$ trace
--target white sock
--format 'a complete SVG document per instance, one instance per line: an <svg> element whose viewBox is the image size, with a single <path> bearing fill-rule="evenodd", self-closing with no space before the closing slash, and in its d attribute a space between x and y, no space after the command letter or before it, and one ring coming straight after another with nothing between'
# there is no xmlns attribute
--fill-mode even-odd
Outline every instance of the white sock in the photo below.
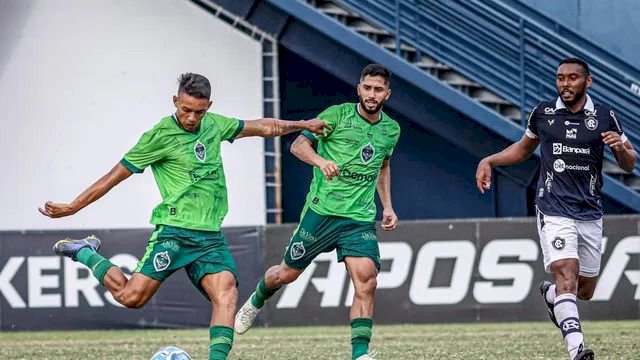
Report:
<svg viewBox="0 0 640 360"><path fill-rule="evenodd" d="M556 297L556 286L557 285L553 284L548 289L546 293L546 301L550 304L554 304L554 301Z"/></svg>
<svg viewBox="0 0 640 360"><path fill-rule="evenodd" d="M578 313L576 302L576 295L575 295L569 293L556 296L554 300L554 313L565 341L566 346L569 353L570 360L574 359L578 353L583 347L583 335Z"/></svg>

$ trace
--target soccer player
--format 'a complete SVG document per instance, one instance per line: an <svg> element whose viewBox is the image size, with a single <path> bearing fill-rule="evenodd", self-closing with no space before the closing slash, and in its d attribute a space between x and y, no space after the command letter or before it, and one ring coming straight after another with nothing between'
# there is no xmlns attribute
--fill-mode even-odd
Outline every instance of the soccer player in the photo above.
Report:
<svg viewBox="0 0 640 360"><path fill-rule="evenodd" d="M320 136L327 127L324 121L316 119L305 121L287 121L269 118L243 121L207 111L212 106L210 81L202 75L186 73L179 77L178 94L172 98L176 109L175 114L163 118L151 129L143 134L137 144L105 175L69 203L46 202L39 210L45 216L56 218L72 215L97 200L133 173L140 173L150 165L163 200L153 211L151 221L156 227L150 238L146 251L130 279L116 266L97 252L102 242L94 236L79 240L62 239L53 246L54 252L80 262L90 268L93 274L109 291L120 304L130 308L139 308L146 304L166 278L177 270L184 268L193 284L212 304L209 359L226 359L233 342L233 322L237 301L237 275L236 266L220 228L228 209L226 183L220 151L222 142L250 136L273 137L304 129Z"/></svg>
<svg viewBox="0 0 640 360"><path fill-rule="evenodd" d="M383 208L382 230L393 231L397 224L397 217L392 206L390 187L390 159L400 134L399 124L382 111L383 104L392 95L389 86L390 72L379 64L370 64L363 69L357 89L359 104L347 103L329 107L318 116L333 129L324 137L305 131L291 145L291 152L301 160L313 166L313 178L299 224L286 248L282 263L269 268L253 293L236 315L235 330L240 334L246 332L252 325L258 313L268 299L284 285L295 281L318 254L336 249L338 260L344 262L356 290L350 312L351 326L352 359L372 359L368 354L368 346L372 333L372 321L375 292L380 261L375 224L376 206L374 202L374 194L377 189Z"/></svg>
<svg viewBox="0 0 640 360"><path fill-rule="evenodd" d="M620 167L628 172L633 171L637 155L624 133L613 109L608 105L594 102L587 92L592 83L588 64L581 59L568 58L561 61L556 74L557 98L550 101L542 102L531 111L525 133L521 139L500 152L482 159L478 165L476 175L476 185L480 192L490 189L492 167L518 164L529 157L540 144L541 162L536 201L539 238L544 260L545 270L553 274L555 284L545 281L539 285L552 322L560 328L571 360L594 360L594 351L585 348L576 299L589 300L593 295L597 282L600 269L602 242L602 209L601 198L603 155L605 145L611 149Z"/></svg>

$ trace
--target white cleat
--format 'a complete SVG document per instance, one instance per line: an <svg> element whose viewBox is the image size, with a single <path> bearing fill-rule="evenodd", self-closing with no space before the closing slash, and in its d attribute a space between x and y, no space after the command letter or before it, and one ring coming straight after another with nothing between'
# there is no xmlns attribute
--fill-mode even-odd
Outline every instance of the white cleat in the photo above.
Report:
<svg viewBox="0 0 640 360"><path fill-rule="evenodd" d="M235 320L234 326L235 332L239 334L243 334L251 328L257 316L261 309L256 308L251 302L252 294L249 298L239 310L236 315Z"/></svg>
<svg viewBox="0 0 640 360"><path fill-rule="evenodd" d="M372 351L368 354L362 355L355 360L375 360L377 355L375 351L376 350Z"/></svg>

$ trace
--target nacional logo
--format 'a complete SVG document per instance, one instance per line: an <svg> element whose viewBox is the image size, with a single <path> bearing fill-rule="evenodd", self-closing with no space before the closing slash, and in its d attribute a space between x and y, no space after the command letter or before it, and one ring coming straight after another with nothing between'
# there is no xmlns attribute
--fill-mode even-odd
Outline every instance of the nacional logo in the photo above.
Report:
<svg viewBox="0 0 640 360"><path fill-rule="evenodd" d="M206 158L206 148L204 144L199 140L197 140L194 147L194 152L195 154L197 159L202 162L205 162Z"/></svg>
<svg viewBox="0 0 640 360"><path fill-rule="evenodd" d="M160 252L155 254L153 262L154 267L157 272L162 271L167 269L171 263L171 260L167 250L163 252Z"/></svg>
<svg viewBox="0 0 640 360"><path fill-rule="evenodd" d="M553 163L553 167L556 172L561 173L565 171L565 170L582 171L589 171L590 169L588 165L566 164L564 160L560 159L558 159Z"/></svg>
<svg viewBox="0 0 640 360"><path fill-rule="evenodd" d="M303 242L295 242L297 243L292 243L290 247L290 255L292 259L293 260L297 260L301 258L305 255L306 251Z"/></svg>
<svg viewBox="0 0 640 360"><path fill-rule="evenodd" d="M372 143L369 143L362 147L360 151L360 155L362 162L366 164L373 158L375 154L375 150L371 144Z"/></svg>

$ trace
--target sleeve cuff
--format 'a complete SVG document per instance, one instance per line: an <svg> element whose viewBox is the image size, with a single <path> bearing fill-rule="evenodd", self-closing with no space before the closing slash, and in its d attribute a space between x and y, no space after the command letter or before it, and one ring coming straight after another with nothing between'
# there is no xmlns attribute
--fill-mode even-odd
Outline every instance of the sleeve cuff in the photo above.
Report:
<svg viewBox="0 0 640 360"><path fill-rule="evenodd" d="M525 135L530 138L533 139L538 139L538 135L537 135L531 131L531 130L527 128L525 132Z"/></svg>
<svg viewBox="0 0 640 360"><path fill-rule="evenodd" d="M318 141L317 137L312 133L306 130L303 130L301 133L301 135L305 136L308 139L315 145Z"/></svg>
<svg viewBox="0 0 640 360"><path fill-rule="evenodd" d="M134 173L141 173L145 170L137 167L130 162L124 158L120 161L120 165L121 164L129 170Z"/></svg>
<svg viewBox="0 0 640 360"><path fill-rule="evenodd" d="M623 132L621 135L621 142L624 143L628 142L629 141L627 137Z"/></svg>
<svg viewBox="0 0 640 360"><path fill-rule="evenodd" d="M245 124L243 120L238 120L238 125L236 129L229 139L228 140L231 144L235 140L238 135L244 128L244 126Z"/></svg>

